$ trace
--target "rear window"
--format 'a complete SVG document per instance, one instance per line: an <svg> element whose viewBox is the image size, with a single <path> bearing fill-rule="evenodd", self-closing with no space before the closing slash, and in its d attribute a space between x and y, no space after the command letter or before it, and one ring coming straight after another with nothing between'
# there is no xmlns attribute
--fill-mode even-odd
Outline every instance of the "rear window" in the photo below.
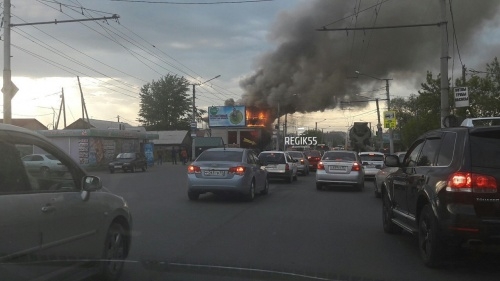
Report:
<svg viewBox="0 0 500 281"><path fill-rule="evenodd" d="M303 153L307 156L316 157L321 157L321 153L318 151L306 151Z"/></svg>
<svg viewBox="0 0 500 281"><path fill-rule="evenodd" d="M259 156L259 160L265 165L269 163L278 164L282 164L286 163L285 158L283 153L261 153Z"/></svg>
<svg viewBox="0 0 500 281"><path fill-rule="evenodd" d="M356 157L354 153L344 152L326 152L323 156L323 160L343 161L356 161Z"/></svg>
<svg viewBox="0 0 500 281"><path fill-rule="evenodd" d="M384 161L384 155L376 154L361 154L360 157L362 161Z"/></svg>
<svg viewBox="0 0 500 281"><path fill-rule="evenodd" d="M291 157L296 158L302 158L303 156L303 154L299 152L294 152L290 151L288 152Z"/></svg>
<svg viewBox="0 0 500 281"><path fill-rule="evenodd" d="M205 151L195 160L198 161L223 161L238 162L242 162L243 151Z"/></svg>
<svg viewBox="0 0 500 281"><path fill-rule="evenodd" d="M471 135L470 136L471 161L471 165L475 167L484 167L500 169L500 135L498 131L491 131L487 132Z"/></svg>

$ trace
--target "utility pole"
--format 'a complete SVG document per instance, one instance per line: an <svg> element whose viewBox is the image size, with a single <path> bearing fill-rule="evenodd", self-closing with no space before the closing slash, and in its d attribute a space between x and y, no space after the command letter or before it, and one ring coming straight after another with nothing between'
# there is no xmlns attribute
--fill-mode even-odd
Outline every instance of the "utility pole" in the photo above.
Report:
<svg viewBox="0 0 500 281"><path fill-rule="evenodd" d="M3 94L3 116L4 114L3 122L6 124L12 124L12 107L11 102L18 89L11 80L12 76L11 67L11 27L31 25L52 24L87 21L92 21L112 19L117 19L120 17L115 14L110 17L106 17L69 20L57 21L28 23L16 24L11 24L11 0L4 0L3 22L4 34L3 38L4 42L4 59L3 82L2 92Z"/></svg>
<svg viewBox="0 0 500 281"><path fill-rule="evenodd" d="M80 81L79 76L77 76L77 78L81 95L82 111L82 120L86 121L85 120L85 116L86 117L89 128L90 128L90 121L88 116L88 112L87 111L86 106Z"/></svg>
<svg viewBox="0 0 500 281"><path fill-rule="evenodd" d="M441 101L440 120L441 128L445 128L444 120L449 114L449 99L448 95L449 91L448 72L448 45L447 28L446 5L446 0L440 0L441 20L440 24L441 32L441 61L440 65L441 79L440 83L441 89Z"/></svg>
<svg viewBox="0 0 500 281"><path fill-rule="evenodd" d="M11 42L10 24L11 15L10 11L11 5L11 0L4 0L3 24L4 30L4 59L3 82L3 86L1 91L3 92L3 122L6 124L12 124L12 112L11 101L15 94L17 93L18 89L14 84L11 79L11 52L10 48Z"/></svg>
<svg viewBox="0 0 500 281"><path fill-rule="evenodd" d="M390 154L394 154L394 146L393 133L393 129L391 128L389 128L389 142ZM388 112L390 109L390 95L389 84L389 80L393 80L391 79L382 79L386 81L386 94L387 104Z"/></svg>
<svg viewBox="0 0 500 281"><path fill-rule="evenodd" d="M196 83L191 84L192 86L192 121L190 125L191 129L191 137L194 138L196 137L197 122L196 121L196 105L195 107L196 92L195 88L197 85L199 86L212 80L220 77L222 75L218 75L201 83L196 84ZM191 145L191 156L194 160L195 154L195 146Z"/></svg>
<svg viewBox="0 0 500 281"><path fill-rule="evenodd" d="M280 102L278 102L278 108L277 113L278 117L277 124L277 136L276 140L277 138L276 150L280 151Z"/></svg>
<svg viewBox="0 0 500 281"><path fill-rule="evenodd" d="M383 140L382 127L380 115L379 103L379 99L377 98L374 100L376 101L377 117L378 121L377 128L378 135L380 143L380 149L383 148Z"/></svg>
<svg viewBox="0 0 500 281"><path fill-rule="evenodd" d="M66 120L65 103L64 94L64 90L62 87L61 102L58 117L57 121L55 125L55 129L57 130L58 129L59 119L60 121L61 112L63 113L64 119L64 129L66 126Z"/></svg>

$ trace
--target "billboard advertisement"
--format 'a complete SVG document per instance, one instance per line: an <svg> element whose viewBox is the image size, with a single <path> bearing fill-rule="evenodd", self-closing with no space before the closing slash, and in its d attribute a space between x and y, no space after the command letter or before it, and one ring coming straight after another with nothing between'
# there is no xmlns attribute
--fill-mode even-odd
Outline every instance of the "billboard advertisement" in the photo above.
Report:
<svg viewBox="0 0 500 281"><path fill-rule="evenodd" d="M246 126L246 115L245 106L213 106L208 108L208 112L209 126L212 127L242 127Z"/></svg>

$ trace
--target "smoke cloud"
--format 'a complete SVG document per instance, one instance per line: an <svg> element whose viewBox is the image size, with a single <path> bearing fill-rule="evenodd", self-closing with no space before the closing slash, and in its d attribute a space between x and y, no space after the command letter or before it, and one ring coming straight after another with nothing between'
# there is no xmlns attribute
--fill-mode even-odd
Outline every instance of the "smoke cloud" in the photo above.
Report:
<svg viewBox="0 0 500 281"><path fill-rule="evenodd" d="M279 102L281 114L286 113L319 111L335 107L339 101L353 99L358 94L365 84L378 82L376 80L360 76L354 80L355 70L380 78L396 77L401 80L424 82L415 77L423 78L427 70L439 70L441 46L440 27L422 27L358 31L315 31L325 26L329 28L364 27L436 23L440 21L440 0L411 0L333 1L317 0L303 2L293 10L281 13L276 20L270 31L268 39L275 45L275 49L264 54L255 61L255 72L239 82L245 93L239 103L264 108L276 108ZM462 57L466 62L474 48L474 40L486 25L493 20L497 14L500 1L492 0L473 1L463 0L453 0L452 4L454 23ZM453 28L449 6L447 6L449 53L452 54L453 43ZM492 61L492 57L482 61Z"/></svg>

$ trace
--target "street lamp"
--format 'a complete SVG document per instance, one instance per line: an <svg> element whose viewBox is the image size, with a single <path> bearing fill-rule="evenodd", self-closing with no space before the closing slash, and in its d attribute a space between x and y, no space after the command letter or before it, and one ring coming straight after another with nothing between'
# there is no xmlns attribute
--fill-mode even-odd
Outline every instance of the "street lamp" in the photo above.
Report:
<svg viewBox="0 0 500 281"><path fill-rule="evenodd" d="M390 109L390 95L389 84L389 80L394 80L391 78L380 78L370 75L362 73L358 71L355 71L356 74L369 77L373 79L384 81L385 79L386 85L386 89L387 107L389 111ZM394 154L394 148L393 135L392 128L389 128L389 138L390 154Z"/></svg>
<svg viewBox="0 0 500 281"><path fill-rule="evenodd" d="M315 123L315 131L319 130L317 128L318 123L322 122L327 120L328 119L323 119L323 120L316 122Z"/></svg>

